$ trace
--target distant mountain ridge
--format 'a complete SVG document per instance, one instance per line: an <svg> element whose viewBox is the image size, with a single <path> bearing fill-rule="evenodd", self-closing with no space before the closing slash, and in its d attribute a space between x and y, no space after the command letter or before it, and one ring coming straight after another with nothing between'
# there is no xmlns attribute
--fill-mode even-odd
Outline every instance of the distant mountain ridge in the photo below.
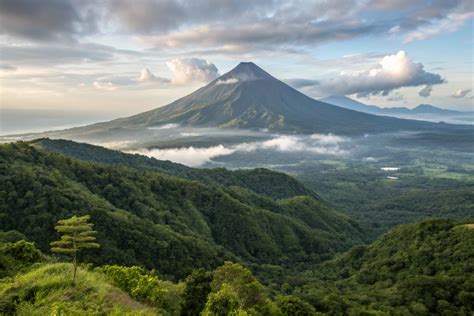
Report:
<svg viewBox="0 0 474 316"><path fill-rule="evenodd" d="M412 109L404 107L397 107L383 108L373 105L368 105L345 96L340 95L332 96L324 98L318 100L324 102L348 109L372 114L383 115L383 114L390 115L390 114L397 115L414 115L418 114L457 115L469 114L473 112L465 112L445 109L441 108L428 104L421 104Z"/></svg>

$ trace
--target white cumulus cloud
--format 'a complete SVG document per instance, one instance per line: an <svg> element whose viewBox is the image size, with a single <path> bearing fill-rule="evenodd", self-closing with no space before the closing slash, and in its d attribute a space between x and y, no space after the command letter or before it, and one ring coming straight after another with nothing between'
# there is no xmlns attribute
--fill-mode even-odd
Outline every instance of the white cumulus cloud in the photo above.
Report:
<svg viewBox="0 0 474 316"><path fill-rule="evenodd" d="M409 58L407 53L402 50L394 54L385 56L372 68L348 74L343 72L338 76L329 79L317 81L311 86L305 85L309 93L317 95L349 95L356 94L363 96L381 94L386 96L393 90L403 87L411 87L425 85L433 86L432 85L444 83L445 81L440 75L426 71L423 64L415 62ZM295 87L300 88L296 84Z"/></svg>
<svg viewBox="0 0 474 316"><path fill-rule="evenodd" d="M170 61L166 63L168 67L172 73L172 83L180 85L184 84L195 83L207 83L213 80L219 76L218 68L211 62L207 60L196 58L178 58Z"/></svg>
<svg viewBox="0 0 474 316"><path fill-rule="evenodd" d="M150 82L167 83L171 81L168 79L159 77L152 73L149 69L145 67L145 68L142 69L139 77L137 80L140 82Z"/></svg>
<svg viewBox="0 0 474 316"><path fill-rule="evenodd" d="M454 98L463 98L473 90L471 89L461 89L459 90L458 90L451 95Z"/></svg>

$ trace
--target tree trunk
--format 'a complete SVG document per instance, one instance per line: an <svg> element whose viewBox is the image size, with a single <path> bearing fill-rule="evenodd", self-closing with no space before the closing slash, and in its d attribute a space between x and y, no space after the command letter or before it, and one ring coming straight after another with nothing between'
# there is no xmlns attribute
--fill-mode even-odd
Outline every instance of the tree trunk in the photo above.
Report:
<svg viewBox="0 0 474 316"><path fill-rule="evenodd" d="M77 270L77 263L76 254L74 251L73 260L74 271L73 274L73 285L75 285L76 274Z"/></svg>
<svg viewBox="0 0 474 316"><path fill-rule="evenodd" d="M74 269L73 276L73 280L72 284L75 285L76 274L77 270L77 253L75 239L76 235L74 232L73 249L74 249L73 256L73 261Z"/></svg>

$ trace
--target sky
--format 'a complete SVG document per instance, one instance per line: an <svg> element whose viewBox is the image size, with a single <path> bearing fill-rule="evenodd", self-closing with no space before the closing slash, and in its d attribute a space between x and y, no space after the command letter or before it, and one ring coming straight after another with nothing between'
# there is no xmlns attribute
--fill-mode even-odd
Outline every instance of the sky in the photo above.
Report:
<svg viewBox="0 0 474 316"><path fill-rule="evenodd" d="M4 113L29 113L33 120L39 111L77 117L104 119L134 114L164 105L191 92L230 70L242 61L252 61L274 76L314 98L320 98L335 94L346 95L365 103L384 107L401 106L412 108L423 102L450 109L474 111L473 80L474 5L472 0L329 0L325 1L233 0L172 1L166 0L0 0L0 105Z"/></svg>

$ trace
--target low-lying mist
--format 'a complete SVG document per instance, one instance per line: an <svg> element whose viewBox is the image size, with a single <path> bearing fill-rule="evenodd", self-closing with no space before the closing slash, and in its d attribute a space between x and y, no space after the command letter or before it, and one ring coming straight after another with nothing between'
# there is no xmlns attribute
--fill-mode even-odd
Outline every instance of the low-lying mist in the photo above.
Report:
<svg viewBox="0 0 474 316"><path fill-rule="evenodd" d="M273 134L266 131L234 130L212 129L202 129L191 131L181 131L177 128L172 128L175 129L177 138L173 142L156 143L146 147L129 149L124 148L123 150L130 153L136 153L163 160L168 160L194 167L202 166L208 163L215 162L213 159L238 153L249 153L261 151L265 151L285 153L310 153L316 155L344 155L348 153L346 149L342 148L345 143L349 142L349 138L328 134L298 135L291 135ZM125 143L102 143L103 146L117 148L117 145L122 145ZM175 144L175 147L166 146L162 146L168 144ZM156 130L170 130L170 128ZM204 144L204 146L199 146L199 144Z"/></svg>

